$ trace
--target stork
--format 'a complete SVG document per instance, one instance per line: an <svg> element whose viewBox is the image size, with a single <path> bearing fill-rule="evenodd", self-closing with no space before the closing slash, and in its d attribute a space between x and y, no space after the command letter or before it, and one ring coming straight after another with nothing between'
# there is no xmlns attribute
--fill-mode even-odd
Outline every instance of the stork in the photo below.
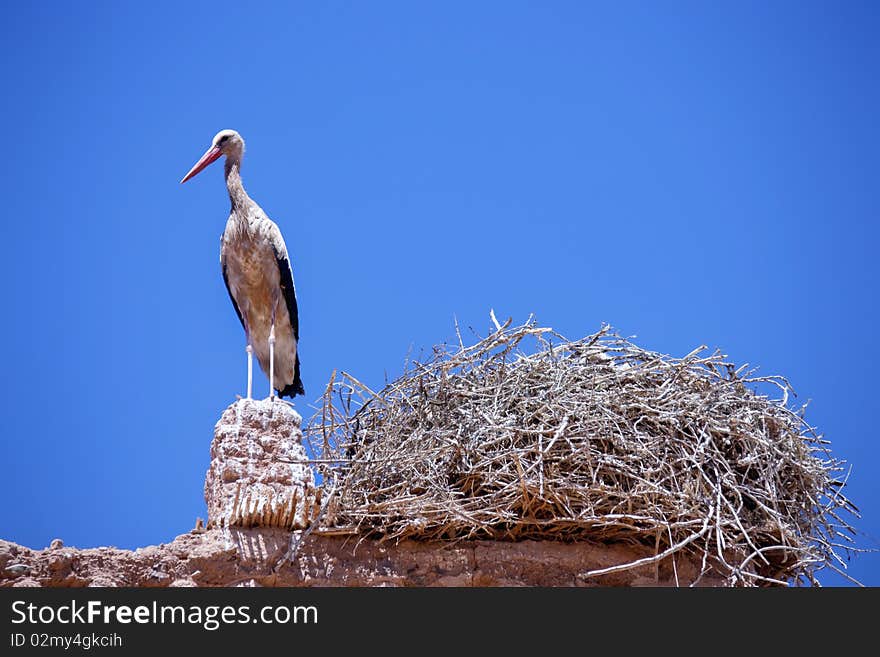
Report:
<svg viewBox="0 0 880 657"><path fill-rule="evenodd" d="M252 399L253 359L254 353L270 384L269 396L273 400L276 389L280 397L305 394L300 375L298 309L292 271L285 242L278 227L245 192L240 175L240 169L245 147L243 138L235 130L222 130L214 136L210 147L183 178L181 184L190 179L225 154L225 176L231 207L225 230L221 238L220 261L223 278L232 303L245 332L247 360L247 398Z"/></svg>

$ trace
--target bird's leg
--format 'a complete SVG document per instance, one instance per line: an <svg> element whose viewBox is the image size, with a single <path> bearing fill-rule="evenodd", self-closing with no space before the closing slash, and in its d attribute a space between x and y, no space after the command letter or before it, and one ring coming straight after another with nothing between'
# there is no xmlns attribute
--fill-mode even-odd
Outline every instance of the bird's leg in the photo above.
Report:
<svg viewBox="0 0 880 657"><path fill-rule="evenodd" d="M270 363L269 370L270 400L274 400L274 356L275 334L275 329L274 312L268 340L269 346Z"/></svg>
<svg viewBox="0 0 880 657"><path fill-rule="evenodd" d="M245 320L243 323L245 331L246 343L247 365L247 399L252 400L252 389L253 367L253 350L249 328Z"/></svg>
<svg viewBox="0 0 880 657"><path fill-rule="evenodd" d="M253 367L253 348L249 341L246 347L247 359L247 398L248 400L252 399L252 389Z"/></svg>

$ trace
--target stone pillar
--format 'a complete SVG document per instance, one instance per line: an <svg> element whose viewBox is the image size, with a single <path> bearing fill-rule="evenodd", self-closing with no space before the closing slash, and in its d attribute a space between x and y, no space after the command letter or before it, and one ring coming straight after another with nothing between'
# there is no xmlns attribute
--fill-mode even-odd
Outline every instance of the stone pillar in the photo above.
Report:
<svg viewBox="0 0 880 657"><path fill-rule="evenodd" d="M205 491L209 519L208 527L236 526L241 527L278 527L290 530L305 528L319 514L320 500L315 488L313 471L307 462L307 455L302 444L301 416L285 402L265 400L239 400L227 408L216 425L211 448L211 462L206 476Z"/></svg>

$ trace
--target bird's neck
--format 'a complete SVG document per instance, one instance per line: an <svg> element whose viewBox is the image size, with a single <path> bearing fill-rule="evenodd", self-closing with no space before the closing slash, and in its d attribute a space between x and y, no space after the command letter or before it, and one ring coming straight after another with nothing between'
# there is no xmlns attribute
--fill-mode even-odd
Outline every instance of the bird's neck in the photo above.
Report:
<svg viewBox="0 0 880 657"><path fill-rule="evenodd" d="M233 208L244 208L249 204L250 200L243 186L240 173L240 160L227 158L225 164L225 173L226 183L229 195Z"/></svg>

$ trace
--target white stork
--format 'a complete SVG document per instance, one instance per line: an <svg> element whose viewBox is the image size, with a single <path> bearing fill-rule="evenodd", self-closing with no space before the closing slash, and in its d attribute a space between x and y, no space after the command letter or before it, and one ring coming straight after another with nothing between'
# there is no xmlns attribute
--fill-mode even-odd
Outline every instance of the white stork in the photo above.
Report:
<svg viewBox="0 0 880 657"><path fill-rule="evenodd" d="M299 332L297 302L292 271L285 243L279 228L245 192L240 175L240 168L245 146L242 138L235 130L222 130L213 138L211 146L180 182L185 182L225 154L225 179L231 203L231 210L221 241L220 260L223 277L233 305L245 331L248 368L247 399L252 397L253 352L270 381L270 399L276 389L280 397L304 394L298 352Z"/></svg>

